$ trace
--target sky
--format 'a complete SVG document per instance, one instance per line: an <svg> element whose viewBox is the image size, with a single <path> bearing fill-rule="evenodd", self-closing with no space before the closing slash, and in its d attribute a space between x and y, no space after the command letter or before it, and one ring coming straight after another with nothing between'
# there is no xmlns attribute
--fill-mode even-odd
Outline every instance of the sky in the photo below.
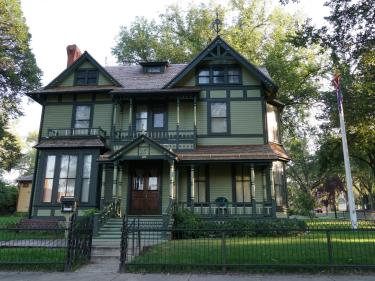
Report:
<svg viewBox="0 0 375 281"><path fill-rule="evenodd" d="M31 42L31 48L36 58L37 64L43 73L42 84L46 85L63 71L66 67L67 56L65 47L70 44L76 44L82 52L86 50L103 66L107 64L112 65L117 62L111 54L111 49L115 44L116 37L121 26L128 25L138 16L143 16L149 19L158 19L158 15L169 5L177 3L186 7L191 3L211 3L210 1L200 0L191 1L161 0L73 0L21 0L21 7L32 37ZM24 139L30 131L38 130L40 122L41 106L25 99L23 105L25 115L13 123L13 131ZM328 15L328 9L323 7L324 0L300 0L300 4L289 4L285 8L292 12L302 13L311 18L315 24L319 25L323 24L323 17ZM224 4L229 0L216 0L215 3ZM273 1L278 4L277 0Z"/></svg>

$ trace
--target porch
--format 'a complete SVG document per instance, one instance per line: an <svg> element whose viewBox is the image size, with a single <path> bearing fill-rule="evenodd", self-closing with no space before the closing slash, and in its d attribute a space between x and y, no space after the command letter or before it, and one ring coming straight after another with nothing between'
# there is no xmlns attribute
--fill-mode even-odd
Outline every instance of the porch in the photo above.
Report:
<svg viewBox="0 0 375 281"><path fill-rule="evenodd" d="M174 211L187 210L203 217L275 217L278 210L283 211L286 196L283 183L276 178L275 180L271 164L247 163L213 163L186 165L164 160L130 160L126 161L120 161L114 164L105 164L103 168L100 204L101 209L116 205L118 216L128 215L139 216L171 216Z"/></svg>

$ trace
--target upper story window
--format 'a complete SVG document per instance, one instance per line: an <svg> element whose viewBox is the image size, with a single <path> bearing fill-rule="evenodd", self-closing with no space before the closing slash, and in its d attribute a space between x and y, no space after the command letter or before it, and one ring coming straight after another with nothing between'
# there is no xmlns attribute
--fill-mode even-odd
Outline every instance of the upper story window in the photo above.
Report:
<svg viewBox="0 0 375 281"><path fill-rule="evenodd" d="M137 105L136 118L136 131L146 131L148 126L148 112L147 105L139 105L138 107Z"/></svg>
<svg viewBox="0 0 375 281"><path fill-rule="evenodd" d="M77 105L75 108L74 124L74 128L90 128L91 110L91 106L89 105Z"/></svg>
<svg viewBox="0 0 375 281"><path fill-rule="evenodd" d="M137 105L135 117L135 123L136 131L159 130L164 129L166 125L166 111L164 105L153 105L141 104Z"/></svg>
<svg viewBox="0 0 375 281"><path fill-rule="evenodd" d="M97 85L98 83L98 70L96 69L80 69L76 71L75 76L75 85L79 86L92 85Z"/></svg>
<svg viewBox="0 0 375 281"><path fill-rule="evenodd" d="M227 133L228 131L228 126L227 103L225 102L212 102L209 109L210 111L210 121L211 133Z"/></svg>
<svg viewBox="0 0 375 281"><path fill-rule="evenodd" d="M198 74L198 85L214 85L231 84L235 85L237 84L241 84L241 69L236 66L209 66L211 67L206 67L199 69Z"/></svg>
<svg viewBox="0 0 375 281"><path fill-rule="evenodd" d="M168 61L144 61L146 62L142 62L138 63L143 67L143 72L146 73L155 74L160 73L164 73L166 68L168 65L169 64Z"/></svg>
<svg viewBox="0 0 375 281"><path fill-rule="evenodd" d="M162 73L163 71L162 72L162 67L158 66L148 66L146 67L145 65L144 70L144 72L147 73Z"/></svg>

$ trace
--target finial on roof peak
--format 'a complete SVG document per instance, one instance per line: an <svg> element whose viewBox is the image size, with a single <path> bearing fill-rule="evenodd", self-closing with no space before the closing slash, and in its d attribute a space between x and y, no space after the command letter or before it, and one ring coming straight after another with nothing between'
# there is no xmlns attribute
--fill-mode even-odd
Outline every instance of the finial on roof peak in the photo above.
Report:
<svg viewBox="0 0 375 281"><path fill-rule="evenodd" d="M219 18L219 14L217 10L216 13L216 18L213 22L213 28L216 33L216 34L218 37L221 30L222 22Z"/></svg>

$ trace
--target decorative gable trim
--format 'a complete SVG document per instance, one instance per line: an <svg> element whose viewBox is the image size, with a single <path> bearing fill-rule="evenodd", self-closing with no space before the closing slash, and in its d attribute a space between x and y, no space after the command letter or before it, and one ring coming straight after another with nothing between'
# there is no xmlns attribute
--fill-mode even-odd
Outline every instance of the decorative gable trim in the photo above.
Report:
<svg viewBox="0 0 375 281"><path fill-rule="evenodd" d="M194 68L206 57L212 57L217 51L219 46L225 50L221 55L226 56L230 55L241 64L252 74L258 79L265 85L267 89L274 93L278 91L278 86L268 77L260 70L256 66L251 63L244 57L236 51L218 35L210 44L189 63L185 68L162 88L172 88L180 81Z"/></svg>
<svg viewBox="0 0 375 281"><path fill-rule="evenodd" d="M122 84L120 83L110 74L90 55L86 50L75 62L68 67L53 80L46 86L45 85L44 89L50 89L57 86L59 83L63 82L65 78L66 78L77 69L86 61L90 62L95 68L97 68L100 73L110 81L112 82L114 86L121 87L122 87Z"/></svg>
<svg viewBox="0 0 375 281"><path fill-rule="evenodd" d="M142 135L137 138L131 142L124 146L119 150L115 152L107 158L108 159L103 161L106 162L111 162L116 161L123 157L128 152L135 148L139 145L143 143L145 143L149 145L154 149L160 152L160 156L163 158L173 160L178 160L178 155L173 152L145 135ZM140 155L139 158L141 159Z"/></svg>

